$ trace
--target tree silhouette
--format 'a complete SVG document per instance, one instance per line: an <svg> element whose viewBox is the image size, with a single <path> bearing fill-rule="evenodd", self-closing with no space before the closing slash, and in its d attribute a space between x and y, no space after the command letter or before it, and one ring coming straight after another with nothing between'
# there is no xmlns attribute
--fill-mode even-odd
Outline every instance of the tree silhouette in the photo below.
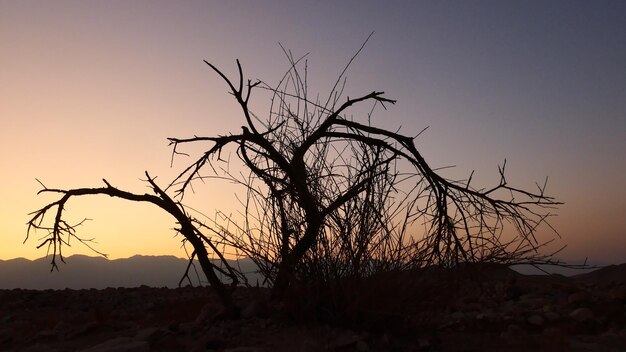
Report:
<svg viewBox="0 0 626 352"><path fill-rule="evenodd" d="M122 199L152 203L174 216L179 225L178 231L192 247L210 284L216 289L225 305L231 307L230 289L220 280L216 271L226 274L233 286L238 284L241 273L230 267L216 245L226 245L253 259L271 286L274 296L282 297L294 283L306 281L316 283L347 277L365 277L377 272L437 265L451 267L467 262L530 263L551 262L550 256L540 254L538 249L547 242L536 239L538 226L547 222L551 209L560 203L545 194L545 184L532 191L510 186L505 175L505 163L499 168L500 182L490 187L477 189L472 182L472 174L466 180L451 180L442 176L426 162L414 144L415 136L404 135L398 131L374 125L371 120L374 110L397 103L382 92L374 91L354 97L344 97L345 73L363 45L345 67L325 100L310 98L307 81L307 64L305 56L297 59L285 51L291 67L276 86L246 79L241 65L237 59L238 78L233 81L211 63L204 61L225 83L241 109L245 124L239 132L221 136L195 136L188 138L169 138L175 156L185 144L207 143L208 147L163 190L146 172L146 179L155 194L134 194L114 188L105 180L106 187L63 190L44 187L40 192L60 192L62 198L34 212L28 229L45 229L50 233L40 245L52 247L52 266L56 267L55 260L70 237L89 243L76 235L76 226L63 221L63 207L71 197L96 194L105 194ZM225 178L242 186L247 196L241 201L244 215L240 221L228 215L210 222L197 220L188 213L182 202L195 181ZM264 119L254 114L249 105L253 90L269 93L271 100L270 110ZM230 173L228 166L238 161L222 158L222 154L233 152L249 172L245 175ZM356 118L349 116L355 107L369 105L368 113ZM52 227L43 226L44 216L55 207L56 211ZM212 252L221 258L226 270L207 259ZM512 229L509 233L502 231L508 223Z"/></svg>
<svg viewBox="0 0 626 352"><path fill-rule="evenodd" d="M33 213L33 218L28 222L27 239L31 229L47 231L49 235L39 244L38 248L45 246L52 249L52 270L57 269L57 255L63 262L62 247L69 244L70 239L73 238L86 245L91 249L95 251L89 244L91 240L80 237L76 232L76 227L82 224L85 220L75 224L70 224L63 220L64 207L71 197L102 194L131 201L144 202L154 204L168 213L175 218L179 226L177 232L183 236L184 240L192 245L193 251L190 257L191 262L196 256L208 281L216 290L223 304L228 308L233 307L230 291L222 282L218 276L217 271L231 279L231 286L235 287L239 282L238 275L211 240L201 232L196 224L198 221L189 214L181 203L174 200L156 184L155 180L146 172L146 179L155 194L137 194L124 191L113 186L104 178L105 187L97 188L80 188L67 190L46 188L42 183L43 189L37 193L59 193L63 196L58 200L47 205ZM53 225L49 227L43 225L45 215L52 209L56 209ZM209 249L220 258L222 266L215 265L209 258Z"/></svg>

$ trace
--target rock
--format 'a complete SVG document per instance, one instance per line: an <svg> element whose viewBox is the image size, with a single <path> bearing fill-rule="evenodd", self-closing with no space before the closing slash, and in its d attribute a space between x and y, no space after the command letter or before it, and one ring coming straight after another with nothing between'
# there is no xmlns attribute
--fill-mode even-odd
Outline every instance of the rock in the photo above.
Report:
<svg viewBox="0 0 626 352"><path fill-rule="evenodd" d="M218 311L218 309L215 304L212 304L208 303L210 304L205 304L201 309L195 320L196 324L200 325L208 321L214 316L215 316Z"/></svg>
<svg viewBox="0 0 626 352"><path fill-rule="evenodd" d="M269 316L269 309L267 303L263 301L259 300L252 300L241 312L241 316L244 318L250 318L254 317L265 318Z"/></svg>
<svg viewBox="0 0 626 352"><path fill-rule="evenodd" d="M580 341L576 339L570 339L568 342L570 348L577 351L600 351L599 347L600 347L597 343L593 342L588 342Z"/></svg>
<svg viewBox="0 0 626 352"><path fill-rule="evenodd" d="M460 311L453 312L450 316L451 319L457 322L464 320L466 318L466 314L465 313Z"/></svg>
<svg viewBox="0 0 626 352"><path fill-rule="evenodd" d="M67 334L71 331L71 326L64 322L60 321L51 329L46 329L39 332L36 337L41 340L48 341L52 341L63 340Z"/></svg>
<svg viewBox="0 0 626 352"><path fill-rule="evenodd" d="M519 303L521 306L533 309L539 308L543 306L547 303L546 299L535 294L531 293L527 294L525 294L519 297Z"/></svg>
<svg viewBox="0 0 626 352"><path fill-rule="evenodd" d="M35 344L23 349L20 350L23 352L46 352L50 351L51 352L56 350L48 346L43 344L38 344L40 343L36 344Z"/></svg>
<svg viewBox="0 0 626 352"><path fill-rule="evenodd" d="M547 327L542 331L542 335L546 337L553 338L559 336L561 336L563 333L561 329L554 327Z"/></svg>
<svg viewBox="0 0 626 352"><path fill-rule="evenodd" d="M490 309L486 309L477 314L476 314L475 318L478 320L483 320L492 321L497 320L498 316L494 310Z"/></svg>
<svg viewBox="0 0 626 352"><path fill-rule="evenodd" d="M576 292L569 295L567 300L569 305L577 305L581 303L585 303L589 302L591 297L589 293L585 291L578 291L580 292Z"/></svg>
<svg viewBox="0 0 626 352"><path fill-rule="evenodd" d="M323 350L319 343L314 341L308 340L304 340L301 344L298 350L300 352L317 352L321 350Z"/></svg>
<svg viewBox="0 0 626 352"><path fill-rule="evenodd" d="M199 336L191 342L191 347L185 349L194 352L201 352L218 350L222 350L227 344L226 340L217 339L213 337L209 336Z"/></svg>
<svg viewBox="0 0 626 352"><path fill-rule="evenodd" d="M6 314L1 320L0 318L0 323L5 324L9 323L13 321L14 321L16 316L13 314Z"/></svg>
<svg viewBox="0 0 626 352"><path fill-rule="evenodd" d="M14 332L13 329L9 328L0 328L0 345L3 346L7 346L13 339Z"/></svg>
<svg viewBox="0 0 626 352"><path fill-rule="evenodd" d="M359 340L356 345L356 350L360 352L366 352L370 351L370 349L368 345L365 341L361 340Z"/></svg>
<svg viewBox="0 0 626 352"><path fill-rule="evenodd" d="M188 334L186 335L194 334L200 330L202 326L201 324L197 324L195 321L189 321L191 322L186 322L178 324L178 331L181 333Z"/></svg>
<svg viewBox="0 0 626 352"><path fill-rule="evenodd" d="M126 337L120 337L109 340L97 345L91 347L87 349L81 350L84 352L141 352L150 350L149 345L146 341L142 341L134 340L130 338Z"/></svg>
<svg viewBox="0 0 626 352"><path fill-rule="evenodd" d="M624 306L622 303L612 300L606 300L608 301L594 302L593 307L594 316L600 317L609 320L618 320L623 316L626 311Z"/></svg>
<svg viewBox="0 0 626 352"><path fill-rule="evenodd" d="M224 350L224 352L265 352L266 350L262 348L258 347L247 346L244 346L240 347L231 348Z"/></svg>
<svg viewBox="0 0 626 352"><path fill-rule="evenodd" d="M137 340L151 342L163 336L168 333L168 332L160 328L152 327L148 327L150 328L145 328L141 330L134 336L134 340Z"/></svg>
<svg viewBox="0 0 626 352"><path fill-rule="evenodd" d="M527 320L529 324L536 326L540 326L543 325L544 321L543 317L542 317L539 315L531 315Z"/></svg>
<svg viewBox="0 0 626 352"><path fill-rule="evenodd" d="M500 309L503 314L506 315L515 315L515 314L518 310L518 308L515 301L510 300L504 302L500 305Z"/></svg>
<svg viewBox="0 0 626 352"><path fill-rule="evenodd" d="M59 332L53 329L46 329L48 330L43 330L38 333L37 332L36 338L37 340L50 341L56 341L61 339L61 336Z"/></svg>
<svg viewBox="0 0 626 352"><path fill-rule="evenodd" d="M525 332L519 325L515 324L511 324L507 326L507 333L511 336L515 336L524 335L525 333Z"/></svg>
<svg viewBox="0 0 626 352"><path fill-rule="evenodd" d="M495 293L498 298L506 300L509 299L517 299L521 294L521 289L517 286L515 278L511 278L498 282L495 286Z"/></svg>
<svg viewBox="0 0 626 352"><path fill-rule="evenodd" d="M560 316L558 313L551 311L547 311L549 312L545 312L544 315L547 319L552 321L557 320L561 317Z"/></svg>
<svg viewBox="0 0 626 352"><path fill-rule="evenodd" d="M430 339L426 337L423 337L418 339L418 349L421 350L425 351L427 350L431 350L433 346Z"/></svg>
<svg viewBox="0 0 626 352"><path fill-rule="evenodd" d="M613 299L621 302L626 303L626 284L623 284L619 286L614 288L610 291L610 295Z"/></svg>
<svg viewBox="0 0 626 352"><path fill-rule="evenodd" d="M582 307L584 308L579 308L574 310L570 312L569 316L577 321L582 322L589 320L593 317L593 313L590 309L586 308Z"/></svg>
<svg viewBox="0 0 626 352"><path fill-rule="evenodd" d="M331 351L355 351L364 352L369 351L369 346L363 341L362 337L356 334L350 333L344 333L338 337L331 343L330 348Z"/></svg>
<svg viewBox="0 0 626 352"><path fill-rule="evenodd" d="M68 332L67 337L68 339L72 339L92 333L98 330L101 326L101 325L95 322L91 322L84 324L74 330Z"/></svg>

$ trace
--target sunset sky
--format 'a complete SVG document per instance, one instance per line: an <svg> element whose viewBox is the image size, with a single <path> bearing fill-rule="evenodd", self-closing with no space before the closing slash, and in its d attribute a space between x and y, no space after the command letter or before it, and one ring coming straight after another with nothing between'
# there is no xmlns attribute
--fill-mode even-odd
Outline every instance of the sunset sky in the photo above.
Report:
<svg viewBox="0 0 626 352"><path fill-rule="evenodd" d="M54 188L101 187L103 177L115 186L139 193L150 191L141 180L146 169L164 185L192 159L178 156L170 169L171 150L165 138L238 132L244 120L227 88L202 60L209 60L229 74L236 73L235 58L240 60L248 76L275 85L289 65L278 43L298 56L308 52L310 89L326 94L349 59L373 30L374 35L349 70L346 94L352 97L380 90L398 103L376 114L372 123L410 135L430 126L415 142L424 156L434 167L455 165L449 176L465 177L474 169L477 182L488 186L497 180L497 167L506 157L510 183L529 188L549 177L547 192L565 203L552 222L562 236L556 244L569 246L559 255L566 259L586 258L602 263L626 263L626 1L122 1L0 1L0 259L43 257L46 249L36 250L38 235L23 243L29 214L55 198L36 194L40 187L35 178ZM184 256L168 215L156 208L101 196L70 201L67 211L69 219L92 218L80 230L83 236L97 238L96 248L116 259L139 254ZM210 217L218 209L235 212L234 187L220 183L203 187L190 201ZM65 253L93 254L78 243ZM554 236L547 230L538 234L548 239Z"/></svg>

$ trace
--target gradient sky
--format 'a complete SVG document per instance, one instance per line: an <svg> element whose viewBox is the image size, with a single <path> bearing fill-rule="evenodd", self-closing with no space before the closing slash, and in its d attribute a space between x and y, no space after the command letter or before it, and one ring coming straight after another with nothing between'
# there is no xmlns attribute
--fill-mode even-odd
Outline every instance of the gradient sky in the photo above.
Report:
<svg viewBox="0 0 626 352"><path fill-rule="evenodd" d="M497 167L506 157L510 182L527 188L549 176L548 193L565 202L552 222L563 236L557 245L568 244L561 257L626 263L626 1L303 1L0 1L0 259L42 257L46 250L36 250L36 237L23 244L29 214L53 198L35 195L40 188L35 177L51 188L101 187L103 177L114 185L136 192L148 191L140 179L146 169L163 184L191 159L177 158L172 170L166 136L211 135L237 131L244 121L225 86L201 60L211 61L230 74L235 73L234 59L239 58L250 77L276 83L288 66L278 42L297 55L309 53L309 73L312 89L326 94L340 71L371 31L376 32L348 73L347 94L352 97L380 89L399 102L376 116L373 123L412 134L430 126L416 143L432 166L457 165L450 175L466 176L476 169L475 179L486 186L497 179ZM85 237L97 237L97 248L115 258L141 254L171 254L185 256L171 230L174 224L163 211L102 196L70 201L67 214L70 219L93 218L80 230ZM236 211L232 186L206 187L191 202L211 216L216 208ZM66 254L91 252L77 244Z"/></svg>

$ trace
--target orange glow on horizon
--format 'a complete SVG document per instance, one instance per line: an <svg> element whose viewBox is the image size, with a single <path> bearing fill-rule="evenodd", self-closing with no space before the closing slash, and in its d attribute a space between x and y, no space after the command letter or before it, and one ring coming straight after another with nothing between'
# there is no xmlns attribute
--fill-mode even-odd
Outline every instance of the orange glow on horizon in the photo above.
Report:
<svg viewBox="0 0 626 352"><path fill-rule="evenodd" d="M393 7L370 5L355 9L346 3L333 3L333 12L303 4L205 2L207 3L137 2L0 2L0 152L0 260L22 257L33 259L45 256L45 249L36 249L39 234L35 234L23 245L29 213L46 204L52 196L36 194L40 187L35 178L52 188L100 187L104 177L114 186L136 193L149 191L142 179L146 170L164 185L194 159L177 155L171 168L167 136L220 135L239 131L244 118L224 83L201 60L210 60L229 74L236 74L235 59L239 58L248 77L276 84L290 65L277 42L298 56L310 52L307 58L311 97L324 97L351 56L372 30L377 32L348 71L345 92L349 97L379 89L399 103L373 115L372 123L411 135L431 126L415 143L434 167L457 165L450 173L464 178L474 169L476 184L487 186L498 176L496 166L506 158L511 183L530 188L549 175L548 193L565 203L552 220L567 247L562 256L575 259L587 257L604 262L626 262L626 190L624 186L626 138L626 102L623 98L626 55L623 49L623 21L609 4L575 4L569 12L553 11L555 4L498 5L483 12L485 3L445 5L437 3L403 3ZM95 247L115 259L140 254L185 256L168 214L150 205L92 196L70 201L66 214L72 219L93 218L78 230L80 235L97 240ZM237 213L236 187L223 183L198 185L198 192L185 201L210 217L217 209ZM251 95L260 118L265 117L269 96L259 91ZM64 254L93 254L88 249L75 242ZM600 15L586 18L590 6ZM558 22L544 13L563 16Z"/></svg>

